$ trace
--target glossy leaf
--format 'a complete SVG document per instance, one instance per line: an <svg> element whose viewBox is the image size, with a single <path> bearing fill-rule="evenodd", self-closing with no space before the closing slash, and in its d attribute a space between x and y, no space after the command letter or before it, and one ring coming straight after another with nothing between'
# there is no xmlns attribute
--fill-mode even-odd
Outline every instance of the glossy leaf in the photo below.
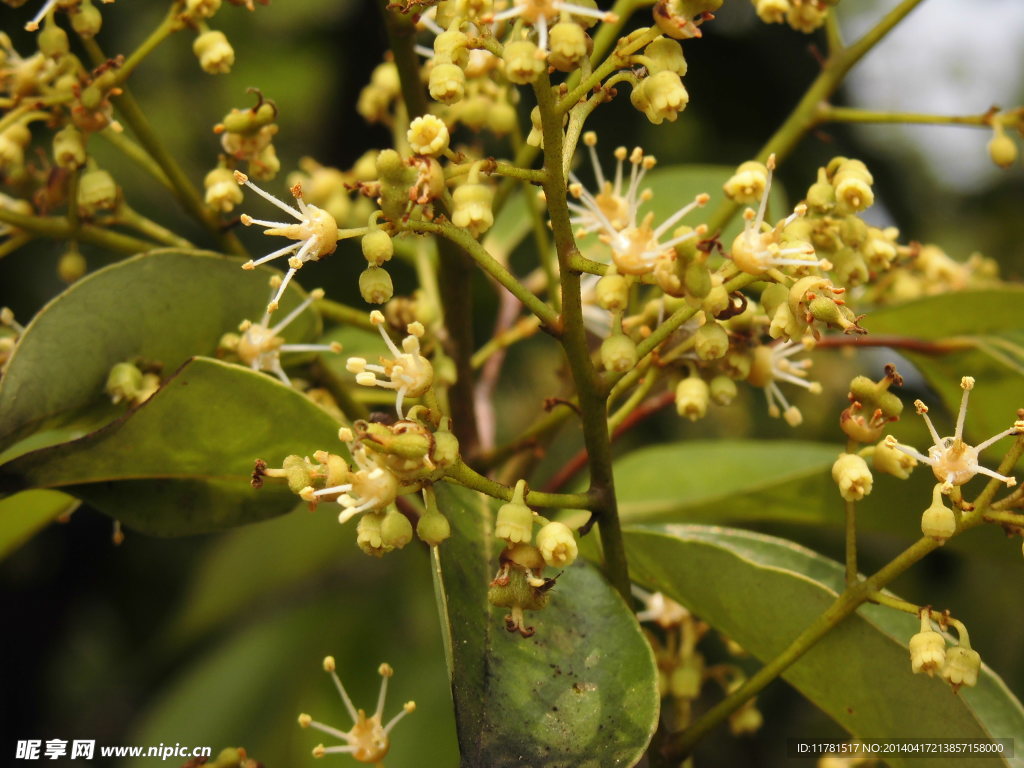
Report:
<svg viewBox="0 0 1024 768"><path fill-rule="evenodd" d="M264 268L249 273L240 269L241 260L208 253L168 250L139 255L95 272L78 281L44 307L29 323L0 382L0 450L32 432L61 425L71 416L85 423L67 430L57 430L53 436L55 443L75 438L109 420L109 403L102 391L112 365L138 358L162 364L164 377L170 375L192 355L212 355L223 333L236 331L242 319L259 320L269 297L268 278L277 272ZM310 310L299 317L284 334L288 340L313 339L321 332L318 316ZM283 298L280 312L290 311L304 296L293 282Z"/></svg>
<svg viewBox="0 0 1024 768"><path fill-rule="evenodd" d="M673 597L761 660L769 661L830 606L844 582L843 566L787 540L735 529L694 525L636 526L624 534L632 575L640 584ZM963 689L956 695L941 679L912 674L906 642L920 627L914 616L877 606L864 606L820 641L783 674L784 678L855 736L875 739L944 738L968 739L1013 738L1019 745L1024 737L1024 709L992 670L984 668L976 688ZM893 766L946 765L947 760L918 759L886 761ZM1008 764L995 760L960 757L956 764L982 767Z"/></svg>
<svg viewBox="0 0 1024 768"><path fill-rule="evenodd" d="M447 639L463 768L495 768L524 765L542 768L561 766L633 765L640 759L656 725L659 710L653 654L628 607L594 567L580 561L563 571L544 611L526 614L537 634L525 639L504 629L504 610L490 606L486 599L488 584L497 569L498 546L491 533L493 506L475 493L460 488L438 487L438 502L453 524L453 537L437 548L435 580Z"/></svg>
<svg viewBox="0 0 1024 768"><path fill-rule="evenodd" d="M614 469L621 517L626 521L669 519L704 520L766 519L799 522L820 522L823 518L823 509L792 503L803 497L814 498L821 495L826 481L831 482L828 472L840 452L836 445L789 441L694 441L644 448L630 453L616 461Z"/></svg>
<svg viewBox="0 0 1024 768"><path fill-rule="evenodd" d="M198 358L183 366L152 398L116 422L81 439L31 452L0 467L0 485L63 489L138 530L158 535L180 535L232 527L286 512L296 506L296 498L284 486L268 481L260 491L249 487L254 459L262 458L277 466L288 453L308 454L319 448L338 448L337 423L302 394L261 373L217 360Z"/></svg>
<svg viewBox="0 0 1024 768"><path fill-rule="evenodd" d="M60 492L45 490L33 490L15 494L0 500L0 559L4 558L61 515L69 513L79 505L79 500Z"/></svg>

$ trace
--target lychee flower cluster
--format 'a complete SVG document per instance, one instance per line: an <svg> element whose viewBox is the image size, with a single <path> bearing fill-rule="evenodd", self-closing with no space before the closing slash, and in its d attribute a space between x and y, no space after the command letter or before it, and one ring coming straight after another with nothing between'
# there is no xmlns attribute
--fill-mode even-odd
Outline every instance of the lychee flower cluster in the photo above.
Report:
<svg viewBox="0 0 1024 768"><path fill-rule="evenodd" d="M405 702L400 711L385 724L383 718L388 682L395 672L389 664L383 663L377 668L382 680L376 708L373 714L368 717L363 709L355 708L336 671L336 662L332 656L326 656L323 662L323 668L331 677L353 725L350 730L344 731L314 720L307 713L299 714L298 721L301 728L313 728L337 739L344 743L328 747L321 743L312 749L313 757L320 758L330 754L349 754L358 762L380 765L390 748L390 734L399 721L406 715L415 711L417 705L412 701Z"/></svg>
<svg viewBox="0 0 1024 768"><path fill-rule="evenodd" d="M758 17L765 23L786 23L794 30L808 34L821 27L825 22L829 6L835 4L835 0L751 0Z"/></svg>
<svg viewBox="0 0 1024 768"><path fill-rule="evenodd" d="M428 421L429 413L420 407L410 411L410 417L388 425L360 420L339 430L339 439L346 444L352 464L339 454L317 451L312 458L293 455L286 457L281 468L270 468L262 460L257 462L253 475L253 485L260 488L267 477L286 481L290 490L315 509L321 503L334 502L341 508L338 519L341 525L360 515L356 544L367 554L378 557L405 546L413 537L413 525L393 504L399 495L416 492L441 479L445 470L459 459L458 441L450 431L450 421L444 418L436 428ZM415 529L421 539L433 545L447 538L446 525L435 518ZM428 502L428 513L420 522L442 513Z"/></svg>
<svg viewBox="0 0 1024 768"><path fill-rule="evenodd" d="M544 520L525 504L526 483L521 479L516 485L512 499L498 509L494 531L495 536L504 542L505 547L500 556L499 570L489 586L488 599L493 606L511 609L505 620L507 630L529 638L535 630L525 624L525 611L538 611L546 605L549 590L554 587L555 579L543 577L544 567L563 568L572 565L578 554L578 547L572 530L562 522ZM540 525L535 538L533 532L534 525Z"/></svg>

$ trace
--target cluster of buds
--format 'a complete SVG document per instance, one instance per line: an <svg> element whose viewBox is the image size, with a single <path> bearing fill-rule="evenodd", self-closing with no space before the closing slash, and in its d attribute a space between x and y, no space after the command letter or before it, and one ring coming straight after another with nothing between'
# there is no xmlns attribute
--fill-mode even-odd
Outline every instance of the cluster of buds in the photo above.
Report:
<svg viewBox="0 0 1024 768"><path fill-rule="evenodd" d="M666 120L673 123L688 104L689 96L680 78L685 75L687 68L681 45L675 40L665 37L658 37L646 46L642 54L631 57L632 61L645 67L648 74L634 88L631 94L631 104L644 114L652 124L659 125Z"/></svg>
<svg viewBox="0 0 1024 768"><path fill-rule="evenodd" d="M257 102L253 107L245 109L232 109L214 128L214 133L220 135L222 148L226 156L234 161L247 163L247 176L257 180L265 181L273 179L281 168L272 140L279 130L276 123L278 111L273 101L265 99L257 89L249 89L257 95Z"/></svg>
<svg viewBox="0 0 1024 768"><path fill-rule="evenodd" d="M971 687L976 686L981 665L980 654L972 649L966 628L961 622L951 619L947 615L943 616L943 625L951 623L957 628L959 643L947 649L945 637L932 626L929 609L925 608L920 611L921 630L908 641L913 674L923 673L932 676L937 672L949 683L955 692L963 686Z"/></svg>
<svg viewBox="0 0 1024 768"><path fill-rule="evenodd" d="M441 478L446 469L458 460L458 443L446 418L437 429L431 429L425 411L415 408L408 418L389 424L361 421L339 430L339 438L347 444L352 466L339 454L317 451L312 458L293 455L286 457L281 468L269 468L264 461L257 461L253 476L253 485L259 488L267 477L286 481L290 490L315 509L319 503L334 501L340 506L339 523L344 523L361 514L357 529L357 545L366 553L378 557L405 546L413 537L413 528L407 517L394 506L395 499L402 494L414 492ZM435 505L428 503L428 513L421 518L417 533L427 544L436 545L448 536L447 520L442 523L431 515L441 515Z"/></svg>
<svg viewBox="0 0 1024 768"><path fill-rule="evenodd" d="M516 485L511 501L498 509L494 533L505 545L499 557L499 570L489 586L488 599L492 605L510 609L505 619L506 629L510 632L518 632L524 637L532 636L536 630L525 623L525 611L536 611L544 607L557 578L544 578L544 567L565 568L572 564L578 555L578 547L572 530L563 523L542 518L525 504L526 484L522 479ZM534 537L533 529L536 524L541 526Z"/></svg>
<svg viewBox="0 0 1024 768"><path fill-rule="evenodd" d="M865 376L857 376L852 380L848 397L851 404L840 414L840 427L849 438L862 443L872 443L880 440L886 424L898 420L903 409L903 404L899 397L889 390L893 386L903 386L903 378L892 364L886 366L884 376L877 382ZM889 457L885 451L880 451L875 461L885 462ZM900 475L900 471L889 471L888 474Z"/></svg>
<svg viewBox="0 0 1024 768"><path fill-rule="evenodd" d="M20 337L24 332L24 327L16 321L13 311L6 306L0 308L0 376L3 373Z"/></svg>
<svg viewBox="0 0 1024 768"><path fill-rule="evenodd" d="M368 717L363 709L356 709L337 674L335 658L328 656L323 660L323 668L330 676L353 723L351 729L347 732L316 721L308 713L299 714L298 721L301 728L314 728L344 743L334 746L317 745L312 751L314 757L320 758L330 754L349 754L359 762L379 765L390 749L390 732L403 717L416 709L415 702L409 701L404 704L401 711L384 724L383 718L388 682L395 672L389 664L383 663L377 668L382 680L376 709L373 715Z"/></svg>
<svg viewBox="0 0 1024 768"><path fill-rule="evenodd" d="M764 23L786 23L794 30L808 34L821 27L825 22L829 6L835 5L838 0L751 0L758 16Z"/></svg>

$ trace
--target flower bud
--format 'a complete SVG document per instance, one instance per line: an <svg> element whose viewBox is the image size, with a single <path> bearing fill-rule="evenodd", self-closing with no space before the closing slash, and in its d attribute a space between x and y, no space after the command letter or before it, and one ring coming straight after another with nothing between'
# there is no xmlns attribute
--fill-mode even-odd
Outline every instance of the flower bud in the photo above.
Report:
<svg viewBox="0 0 1024 768"><path fill-rule="evenodd" d="M704 666L703 656L695 653L684 659L680 665L673 670L669 679L669 691L675 699L693 700L699 697L703 682Z"/></svg>
<svg viewBox="0 0 1024 768"><path fill-rule="evenodd" d="M458 102L464 97L466 77L462 69L454 64L446 63L437 64L431 69L428 81L428 86L431 97L437 101L450 105Z"/></svg>
<svg viewBox="0 0 1024 768"><path fill-rule="evenodd" d="M208 172L204 179L205 195L205 203L215 210L224 213L230 212L243 201L242 187L235 180L232 170L222 167L218 167Z"/></svg>
<svg viewBox="0 0 1024 768"><path fill-rule="evenodd" d="M453 224L457 227L468 230L474 238L488 230L494 224L494 217L492 207L494 192L493 188L488 185L480 183L466 182L456 188L453 193L453 207L451 219Z"/></svg>
<svg viewBox="0 0 1024 768"><path fill-rule="evenodd" d="M987 146L990 158L995 164L1001 168L1008 168L1015 162L1018 156L1018 149L1013 139L1006 135L1001 123L996 122L993 126L994 134Z"/></svg>
<svg viewBox="0 0 1024 768"><path fill-rule="evenodd" d="M547 565L552 567L559 568L571 565L576 559L578 552L578 546L571 530L565 524L556 521L544 525L538 532L536 538L536 546Z"/></svg>
<svg viewBox="0 0 1024 768"><path fill-rule="evenodd" d="M425 115L416 118L412 121L407 133L407 137L410 147L415 154L433 157L443 154L449 144L449 131L443 120L433 115Z"/></svg>
<svg viewBox="0 0 1024 768"><path fill-rule="evenodd" d="M718 359L724 357L729 348L729 337L724 327L716 321L710 319L696 331L694 347L699 358L706 361Z"/></svg>
<svg viewBox="0 0 1024 768"><path fill-rule="evenodd" d="M956 531L957 525L956 516L952 509L946 507L942 500L942 483L934 486L932 503L923 513L921 519L921 530L924 535L944 544Z"/></svg>
<svg viewBox="0 0 1024 768"><path fill-rule="evenodd" d="M487 120L486 124L489 130L498 136L502 136L507 134L514 130L518 123L518 115L514 106L506 101L498 101L493 103L487 114Z"/></svg>
<svg viewBox="0 0 1024 768"><path fill-rule="evenodd" d="M755 699L750 699L741 707L729 715L729 724L730 732L735 736L756 732L763 724L763 716L754 703Z"/></svg>
<svg viewBox="0 0 1024 768"><path fill-rule="evenodd" d="M624 373L632 369L636 365L638 358L636 343L629 337L621 333L611 335L601 344L600 355L603 366L606 370L618 373Z"/></svg>
<svg viewBox="0 0 1024 768"><path fill-rule="evenodd" d="M44 28L37 36L37 44L40 52L47 58L58 59L69 52L69 40L65 31L49 16Z"/></svg>
<svg viewBox="0 0 1024 768"><path fill-rule="evenodd" d="M203 18L212 18L220 8L221 4L221 0L186 0L185 7L185 12L189 17L194 19Z"/></svg>
<svg viewBox="0 0 1024 768"><path fill-rule="evenodd" d="M76 170L84 165L87 159L84 135L73 126L69 124L54 135L53 144L53 154L56 165L67 170ZM237 188L238 184L233 184Z"/></svg>
<svg viewBox="0 0 1024 768"><path fill-rule="evenodd" d="M120 192L113 178L107 171L97 169L88 171L82 175L79 182L78 199L78 206L83 216L92 216L101 211L113 210L118 204Z"/></svg>
<svg viewBox="0 0 1024 768"><path fill-rule="evenodd" d="M942 669L942 676L956 691L963 685L970 687L976 686L981 664L980 655L972 649L960 645L947 649L944 665Z"/></svg>
<svg viewBox="0 0 1024 768"><path fill-rule="evenodd" d="M501 506L498 511L495 528L495 536L506 541L509 545L516 544L527 544L531 541L534 512L524 503L525 481L520 480L517 484L511 501Z"/></svg>
<svg viewBox="0 0 1024 768"><path fill-rule="evenodd" d="M702 418L706 413L710 398L710 390L708 385L701 377L691 376L680 381L676 388L675 397L676 408L679 415L692 421Z"/></svg>
<svg viewBox="0 0 1024 768"><path fill-rule="evenodd" d="M527 40L517 40L507 44L504 49L503 56L504 67L506 76L510 82L521 85L531 84L544 70L546 66L543 55L534 42Z"/></svg>
<svg viewBox="0 0 1024 768"><path fill-rule="evenodd" d="M681 111L685 109L689 96L678 75L670 71L663 71L645 78L631 93L631 103L639 110L643 112L651 123L659 126L664 120L675 121Z"/></svg>
<svg viewBox="0 0 1024 768"><path fill-rule="evenodd" d="M359 275L359 291L365 302L372 304L382 304L390 300L393 295L393 284L389 273L382 267L370 266Z"/></svg>
<svg viewBox="0 0 1024 768"><path fill-rule="evenodd" d="M102 24L102 18L99 10L92 4L91 0L82 0L81 4L69 14L72 27L77 34L85 38L90 38L95 36L100 31Z"/></svg>
<svg viewBox="0 0 1024 768"><path fill-rule="evenodd" d="M717 405L726 406L732 403L738 393L738 389L734 380L728 376L721 375L713 378L709 384L709 389L711 400Z"/></svg>
<svg viewBox="0 0 1024 768"><path fill-rule="evenodd" d="M87 265L85 257L76 249L72 248L61 255L57 265L57 273L60 280L67 284L73 283L84 275L87 269Z"/></svg>
<svg viewBox="0 0 1024 768"><path fill-rule="evenodd" d="M413 529L409 520L396 509L392 507L384 516L381 526L381 540L384 547L390 549L401 549L412 540Z"/></svg>
<svg viewBox="0 0 1024 768"><path fill-rule="evenodd" d="M143 375L140 369L132 363L123 362L114 365L109 372L105 388L106 393L114 404L122 402L132 402L141 390L143 383Z"/></svg>
<svg viewBox="0 0 1024 768"><path fill-rule="evenodd" d="M437 546L451 536L451 525L445 516L437 511L421 516L417 524L416 531L418 538L431 546Z"/></svg>
<svg viewBox="0 0 1024 768"><path fill-rule="evenodd" d="M644 57L649 60L648 69L652 75L662 71L669 71L681 77L687 73L687 66L681 45L675 40L665 37L658 37L644 49Z"/></svg>
<svg viewBox="0 0 1024 768"><path fill-rule="evenodd" d="M468 65L470 53L468 47L469 39L467 35L458 29L457 22L435 37L433 48L436 61L451 63L463 69Z"/></svg>
<svg viewBox="0 0 1024 768"><path fill-rule="evenodd" d="M235 60L235 53L224 33L218 30L211 30L199 35L193 43L193 51L199 60L201 68L209 74L225 74L230 72Z"/></svg>
<svg viewBox="0 0 1024 768"><path fill-rule="evenodd" d="M832 467L832 476L839 488L842 498L847 501L858 501L869 495L872 489L873 478L865 460L858 454L842 453Z"/></svg>
<svg viewBox="0 0 1024 768"><path fill-rule="evenodd" d="M873 468L877 471L894 476L900 479L907 479L918 462L915 458L891 446L883 439L874 446L871 456Z"/></svg>
<svg viewBox="0 0 1024 768"><path fill-rule="evenodd" d="M31 140L31 132L24 124L16 123L0 133L0 172L8 173L22 169L24 162L24 150Z"/></svg>
<svg viewBox="0 0 1024 768"><path fill-rule="evenodd" d="M443 468L455 463L459 456L459 441L450 431L450 419L443 419L441 427L434 433L434 443L429 455L436 466Z"/></svg>
<svg viewBox="0 0 1024 768"><path fill-rule="evenodd" d="M595 290L596 299L599 306L608 311L613 312L623 311L627 308L629 299L629 281L623 276L615 273L603 275L598 281Z"/></svg>
<svg viewBox="0 0 1024 768"><path fill-rule="evenodd" d="M386 547L383 540L382 531L384 516L373 512L367 512L361 516L356 528L357 537L356 541L357 545L364 553L378 558L391 551L391 548Z"/></svg>
<svg viewBox="0 0 1024 768"><path fill-rule="evenodd" d="M754 0L755 11L760 20L766 23L783 23L787 14L791 8L789 0Z"/></svg>
<svg viewBox="0 0 1024 768"><path fill-rule="evenodd" d="M372 266L381 266L392 258L394 247L392 239L388 233L380 229L372 230L361 238L361 250L368 263Z"/></svg>
<svg viewBox="0 0 1024 768"><path fill-rule="evenodd" d="M765 190L767 183L768 173L767 168L764 164L754 161L748 161L741 164L737 169L736 173L727 180L723 186L723 190L728 197L739 204L758 204Z"/></svg>
<svg viewBox="0 0 1024 768"><path fill-rule="evenodd" d="M580 63L588 52L586 31L573 21L562 21L555 24L551 29L549 35L549 45L550 51L548 59L549 63L558 70L568 72L578 67Z"/></svg>
<svg viewBox="0 0 1024 768"><path fill-rule="evenodd" d="M945 640L942 635L932 629L926 612L922 612L921 622L921 631L910 638L909 645L913 674L925 673L931 676L944 665L946 654L946 647Z"/></svg>

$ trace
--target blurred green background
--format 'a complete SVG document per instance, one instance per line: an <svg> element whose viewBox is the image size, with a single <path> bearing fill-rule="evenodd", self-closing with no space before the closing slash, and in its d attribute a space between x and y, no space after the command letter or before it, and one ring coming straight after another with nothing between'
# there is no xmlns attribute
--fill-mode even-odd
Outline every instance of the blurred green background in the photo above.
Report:
<svg viewBox="0 0 1024 768"><path fill-rule="evenodd" d="M99 744L243 745L269 767L307 765L318 736L295 725L299 711L346 729L346 715L319 663L331 653L357 704L373 709L381 660L395 666L388 715L413 698L420 708L398 728L389 766L451 766L458 759L427 555L414 547L380 561L366 558L354 548L354 525L339 527L328 510L293 514L230 533L163 541L131 534L120 549L110 545L110 521L83 508L65 525L52 525L0 564L0 725L5 751L21 738L95 738ZM236 48L237 63L229 76L206 76L195 62L188 33L170 38L139 70L130 85L173 152L198 184L215 161L220 144L211 129L229 108L252 104L244 89L256 85L281 108L277 146L283 172L268 187L283 194L286 176L301 155L346 168L366 149L387 144L386 129L366 126L353 109L359 90L386 48L374 3L343 0L278 0L251 13L227 5L214 20ZM1000 173L986 159L987 131L974 129L828 126L806 140L779 173L795 198L829 157L840 153L865 159L876 177L875 223L897 223L905 240L938 241L958 260L977 250L1001 261L1005 276L1019 279L1024 269L1024 174L1020 165ZM604 147L640 143L665 165L686 162L736 164L753 155L787 114L815 74L823 39L757 23L747 0L729 0L703 39L685 43L691 104L676 123L653 127L632 109L624 93L592 118ZM1019 1L975 0L969 25L950 22L965 11L956 1L929 0L855 70L838 103L966 114L1024 102L1024 17ZM970 626L973 644L1016 692L1024 691L1024 627L1015 610L1024 563L1017 544L986 530L933 555L892 587L909 599L949 607ZM737 741L714 736L698 754L698 765L784 765L785 738L837 735L836 728L784 684L775 684L759 699L767 721L758 736ZM670 416L653 420L616 446L621 454L648 442L718 436L792 437L789 428L764 418L758 392L695 426ZM54 272L63 244L40 241L0 260L0 301L24 321L62 288ZM100 163L116 174L132 207L205 243L167 196L100 142L94 142ZM501 430L515 430L556 382L537 376L530 387L512 386L513 373L544 360L544 371L560 367L550 343L540 340L512 351L501 397L511 415ZM123 3L102 7L105 25L99 40L109 54L129 51L165 12L165 2ZM907 491L906 509L891 509L907 523L864 520L864 570L885 563L915 533L922 497L917 486ZM363 262L352 243L343 243L336 255L300 278L307 289L322 284L330 296L360 306L355 283ZM760 525L832 556L841 555L840 505L832 530ZM818 368L828 392L843 392L851 370L876 372L891 356L880 352ZM845 28L861 30L894 2L845 0L840 9ZM811 407L799 439L840 442L831 410ZM559 438L536 477L549 476L579 445L574 432ZM22 53L31 48L30 36L17 31L33 7L0 16ZM479 302L477 328L492 327L491 302ZM84 247L91 270L112 257ZM911 374L906 399L928 395ZM399 289L411 287L411 276L395 269ZM242 233L255 253L263 247L255 233Z"/></svg>

